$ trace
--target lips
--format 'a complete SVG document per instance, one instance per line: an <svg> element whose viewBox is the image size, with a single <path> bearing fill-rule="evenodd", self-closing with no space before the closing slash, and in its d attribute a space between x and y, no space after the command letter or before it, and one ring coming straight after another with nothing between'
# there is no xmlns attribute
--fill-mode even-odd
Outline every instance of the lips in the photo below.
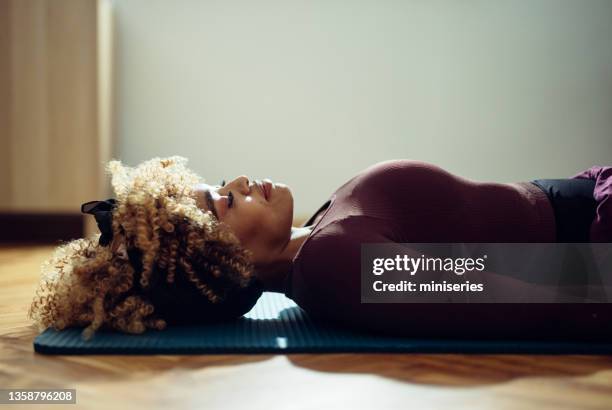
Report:
<svg viewBox="0 0 612 410"><path fill-rule="evenodd" d="M262 180L264 181L256 180L253 182L256 184L254 185L258 187L264 197L264 198L268 202L272 194L274 187L274 185L271 180L267 179Z"/></svg>
<svg viewBox="0 0 612 410"><path fill-rule="evenodd" d="M269 200L271 196L273 187L273 185L270 181L266 180L264 180L263 183L264 193L266 200Z"/></svg>
<svg viewBox="0 0 612 410"><path fill-rule="evenodd" d="M255 180L255 186L257 186L257 187L266 201L268 200L269 193L267 191L266 193L266 188L264 183L259 180Z"/></svg>

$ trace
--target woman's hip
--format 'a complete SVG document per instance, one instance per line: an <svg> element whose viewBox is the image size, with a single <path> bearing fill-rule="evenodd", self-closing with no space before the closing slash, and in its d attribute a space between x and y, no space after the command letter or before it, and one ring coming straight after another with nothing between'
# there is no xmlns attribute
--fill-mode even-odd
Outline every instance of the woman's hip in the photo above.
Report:
<svg viewBox="0 0 612 410"><path fill-rule="evenodd" d="M590 242L590 233L591 225L596 215L597 203L593 195L595 184L595 180L585 179L537 179L530 182L537 186L545 192L551 204L554 211L556 226L556 238L557 242Z"/></svg>

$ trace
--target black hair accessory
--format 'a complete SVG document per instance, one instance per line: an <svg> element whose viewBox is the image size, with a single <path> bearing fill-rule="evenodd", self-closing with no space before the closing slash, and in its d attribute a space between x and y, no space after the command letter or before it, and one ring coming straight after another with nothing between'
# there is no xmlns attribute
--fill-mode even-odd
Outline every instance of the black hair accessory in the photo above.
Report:
<svg viewBox="0 0 612 410"><path fill-rule="evenodd" d="M104 246L108 246L111 242L113 238L112 221L112 212L118 202L115 199L111 198L104 201L91 201L81 205L81 213L94 215L96 221L101 234L99 241L99 245ZM127 253L124 247L125 256L135 270L135 276L134 281L137 287L141 289L140 281L140 277L142 270L142 252L136 248L127 249ZM149 281L152 285L156 284L158 275L154 274ZM120 229L123 233L123 228Z"/></svg>
<svg viewBox="0 0 612 410"><path fill-rule="evenodd" d="M99 241L100 246L106 246L111 242L113 237L112 222L112 211L115 207L117 202L115 199L111 198L104 201L91 201L81 205L81 213L90 214L94 215L96 221L101 234Z"/></svg>

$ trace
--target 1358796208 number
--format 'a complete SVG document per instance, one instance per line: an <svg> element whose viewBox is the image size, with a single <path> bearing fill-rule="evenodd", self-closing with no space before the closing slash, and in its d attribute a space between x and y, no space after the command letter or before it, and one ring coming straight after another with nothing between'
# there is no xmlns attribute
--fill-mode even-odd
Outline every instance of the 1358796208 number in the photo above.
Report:
<svg viewBox="0 0 612 410"><path fill-rule="evenodd" d="M0 404L25 403L76 403L76 389L0 389Z"/></svg>

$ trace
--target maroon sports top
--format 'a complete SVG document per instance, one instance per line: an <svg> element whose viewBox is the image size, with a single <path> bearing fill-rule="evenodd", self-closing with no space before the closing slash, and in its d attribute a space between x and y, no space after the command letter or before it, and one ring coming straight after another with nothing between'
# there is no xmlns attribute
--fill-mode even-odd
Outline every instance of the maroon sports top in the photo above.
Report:
<svg viewBox="0 0 612 410"><path fill-rule="evenodd" d="M390 160L368 167L337 189L322 208L306 224L315 221L312 232L302 244L293 260L293 269L285 279L285 293L314 318L362 330L412 336L497 337L574 335L592 337L603 333L612 334L612 327L606 324L612 320L612 310L604 304L571 304L385 303L361 303L360 255L362 243L477 242L555 242L555 222L553 209L545 193L530 182L502 183L474 181L455 175L435 165L416 160ZM487 283L498 280L509 286L528 286L492 273Z"/></svg>

